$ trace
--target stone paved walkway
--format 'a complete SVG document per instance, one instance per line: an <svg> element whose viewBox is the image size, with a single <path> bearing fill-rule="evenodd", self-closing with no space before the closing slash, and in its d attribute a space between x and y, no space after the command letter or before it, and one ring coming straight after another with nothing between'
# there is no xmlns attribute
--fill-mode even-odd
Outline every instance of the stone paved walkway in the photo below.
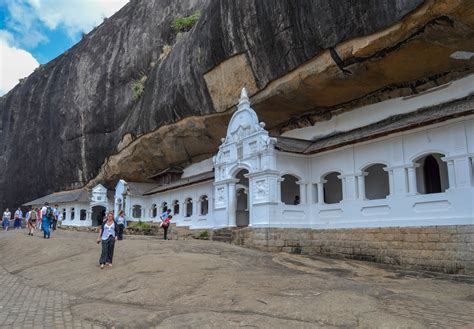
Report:
<svg viewBox="0 0 474 329"><path fill-rule="evenodd" d="M31 287L26 280L22 279L17 276L7 273L4 269L0 269L0 328L90 328L104 328L102 326L73 317L71 313L71 305L74 304L76 298L63 292L47 289L40 287Z"/></svg>
<svg viewBox="0 0 474 329"><path fill-rule="evenodd" d="M165 241L151 237L129 237L116 245L113 268L99 269L97 265L100 248L95 242L96 234L60 231L54 233L51 240L29 237L21 232L0 232L0 328L240 328L244 327L267 328L474 328L474 277L415 272L362 262L259 252L222 243L205 241Z"/></svg>

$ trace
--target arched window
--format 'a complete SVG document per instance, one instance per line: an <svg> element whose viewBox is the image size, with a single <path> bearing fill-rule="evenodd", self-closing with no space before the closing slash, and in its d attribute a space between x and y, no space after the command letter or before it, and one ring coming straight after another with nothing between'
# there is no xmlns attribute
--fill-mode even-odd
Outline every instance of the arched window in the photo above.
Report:
<svg viewBox="0 0 474 329"><path fill-rule="evenodd" d="M298 178L292 175L285 175L282 177L283 181L281 183L281 201L286 204L290 205L298 205L300 202L300 188L298 184L297 185Z"/></svg>
<svg viewBox="0 0 474 329"><path fill-rule="evenodd" d="M71 208L71 215L70 219L73 220L75 219L75 208Z"/></svg>
<svg viewBox="0 0 474 329"><path fill-rule="evenodd" d="M185 201L185 217L191 217L193 213L193 205L192 198L187 198Z"/></svg>
<svg viewBox="0 0 474 329"><path fill-rule="evenodd" d="M64 207L62 210L62 219L63 221L66 220L66 210Z"/></svg>
<svg viewBox="0 0 474 329"><path fill-rule="evenodd" d="M177 200L176 199L173 203L173 211L174 215L178 215L180 210L179 201Z"/></svg>
<svg viewBox="0 0 474 329"><path fill-rule="evenodd" d="M151 214L152 218L156 218L158 214L158 209L156 204L153 204L151 208Z"/></svg>
<svg viewBox="0 0 474 329"><path fill-rule="evenodd" d="M324 192L324 202L327 204L332 204L339 203L342 199L342 181L337 177L341 174L338 172L331 172L323 177L324 182L323 186Z"/></svg>
<svg viewBox="0 0 474 329"><path fill-rule="evenodd" d="M388 173L384 169L386 166L383 164L378 163L369 166L365 170L366 175L365 178L365 197L369 200L382 199L386 198L389 194L389 180Z"/></svg>
<svg viewBox="0 0 474 329"><path fill-rule="evenodd" d="M132 208L132 217L137 219L140 218L141 218L142 207L139 205L134 205Z"/></svg>
<svg viewBox="0 0 474 329"><path fill-rule="evenodd" d="M80 212L80 219L81 221L85 221L87 217L87 211L85 209L81 209Z"/></svg>
<svg viewBox="0 0 474 329"><path fill-rule="evenodd" d="M204 195L200 197L200 215L207 215L208 213L208 197L205 195Z"/></svg>
<svg viewBox="0 0 474 329"><path fill-rule="evenodd" d="M161 212L159 213L165 213L163 212L167 211L168 207L167 202L162 202L160 209Z"/></svg>
<svg viewBox="0 0 474 329"><path fill-rule="evenodd" d="M245 176L249 173L248 170L244 169L242 169L236 174L235 178L239 180L238 183L238 184L243 185L248 187L249 185L249 179L246 177Z"/></svg>
<svg viewBox="0 0 474 329"><path fill-rule="evenodd" d="M437 153L426 155L416 161L419 166L416 170L417 189L420 194L425 194L440 193L446 191L449 187L447 164L440 159L445 155Z"/></svg>

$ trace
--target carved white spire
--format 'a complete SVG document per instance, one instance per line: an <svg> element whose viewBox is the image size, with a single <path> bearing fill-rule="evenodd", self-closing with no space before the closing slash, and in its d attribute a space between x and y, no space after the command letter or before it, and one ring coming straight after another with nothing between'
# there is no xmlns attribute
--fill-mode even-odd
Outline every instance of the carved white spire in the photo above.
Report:
<svg viewBox="0 0 474 329"><path fill-rule="evenodd" d="M245 87L243 88L242 89L241 94L238 107L239 110L243 108L245 108L250 107L250 103L247 91Z"/></svg>

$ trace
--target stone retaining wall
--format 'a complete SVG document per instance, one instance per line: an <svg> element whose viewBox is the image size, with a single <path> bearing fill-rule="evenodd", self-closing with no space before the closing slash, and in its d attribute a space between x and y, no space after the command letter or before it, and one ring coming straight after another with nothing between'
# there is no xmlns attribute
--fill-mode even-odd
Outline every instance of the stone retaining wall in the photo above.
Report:
<svg viewBox="0 0 474 329"><path fill-rule="evenodd" d="M172 224L168 232L168 239L176 240L199 239L208 239L212 234L212 230L192 230L187 227L177 227L176 224ZM149 229L144 230L142 229L130 228L126 228L124 234L127 235L139 235L156 236L163 237L163 230L156 224L152 224ZM72 231L85 232L90 232L99 233L99 227L70 226L62 225L60 229ZM200 235L205 231L208 231L209 236L208 238L204 238Z"/></svg>
<svg viewBox="0 0 474 329"><path fill-rule="evenodd" d="M425 270L449 273L474 273L474 225L462 226L407 227L321 230L300 229L256 228L258 229L247 228L233 231L232 242L235 244L267 251L296 253L362 260L415 268Z"/></svg>

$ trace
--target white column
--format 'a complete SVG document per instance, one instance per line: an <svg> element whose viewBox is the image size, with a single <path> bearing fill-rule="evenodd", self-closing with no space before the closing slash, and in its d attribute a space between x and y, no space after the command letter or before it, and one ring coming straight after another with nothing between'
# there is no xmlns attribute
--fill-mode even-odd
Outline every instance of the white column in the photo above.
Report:
<svg viewBox="0 0 474 329"><path fill-rule="evenodd" d="M366 200L365 183L365 176L367 176L367 174L366 172L362 172L361 174L357 176L358 188L358 199L361 200Z"/></svg>
<svg viewBox="0 0 474 329"><path fill-rule="evenodd" d="M393 170L388 168L389 167L386 167L382 169L387 172L388 172L389 184L389 196L393 196L394 194L394 177Z"/></svg>
<svg viewBox="0 0 474 329"><path fill-rule="evenodd" d="M416 170L420 165L418 164L412 164L414 165L407 168L408 174L409 195L414 195L418 194L417 189Z"/></svg>
<svg viewBox="0 0 474 329"><path fill-rule="evenodd" d="M317 183L317 187L318 191L317 200L318 204L320 205L324 204L324 183L328 182L325 180L321 180L321 181Z"/></svg>
<svg viewBox="0 0 474 329"><path fill-rule="evenodd" d="M313 204L314 196L313 197L314 192L313 188L313 184L309 183L311 184L306 184L306 194L307 200L306 200L308 204Z"/></svg>
<svg viewBox="0 0 474 329"><path fill-rule="evenodd" d="M456 180L454 162L453 160L448 160L447 163L448 175L449 189L453 189L456 188Z"/></svg>
<svg viewBox="0 0 474 329"><path fill-rule="evenodd" d="M235 227L236 225L236 201L237 203L236 196L236 184L235 182L231 182L229 183L228 184L228 226L231 227Z"/></svg>
<svg viewBox="0 0 474 329"><path fill-rule="evenodd" d="M406 166L404 165L400 165L402 166L396 166L388 168L386 168L392 172L393 180L393 195L404 195L408 194L408 182Z"/></svg>
<svg viewBox="0 0 474 329"><path fill-rule="evenodd" d="M443 161L447 163L448 173L449 189L468 187L471 188L473 181L473 170L471 160L472 155L468 154L462 154L449 157L442 158Z"/></svg>
<svg viewBox="0 0 474 329"><path fill-rule="evenodd" d="M299 185L300 191L300 204L307 204L306 186L305 182L301 181L298 181L297 184Z"/></svg>
<svg viewBox="0 0 474 329"><path fill-rule="evenodd" d="M280 203L282 202L281 191L281 183L284 179L280 177L280 178L277 179L277 202Z"/></svg>
<svg viewBox="0 0 474 329"><path fill-rule="evenodd" d="M341 180L342 186L342 201L346 201L353 200L357 199L357 183L356 174L349 174L347 175L342 175L336 176Z"/></svg>
<svg viewBox="0 0 474 329"><path fill-rule="evenodd" d="M338 175L337 178L341 180L342 192L342 201L345 201L347 197L346 184L346 177L342 175Z"/></svg>

